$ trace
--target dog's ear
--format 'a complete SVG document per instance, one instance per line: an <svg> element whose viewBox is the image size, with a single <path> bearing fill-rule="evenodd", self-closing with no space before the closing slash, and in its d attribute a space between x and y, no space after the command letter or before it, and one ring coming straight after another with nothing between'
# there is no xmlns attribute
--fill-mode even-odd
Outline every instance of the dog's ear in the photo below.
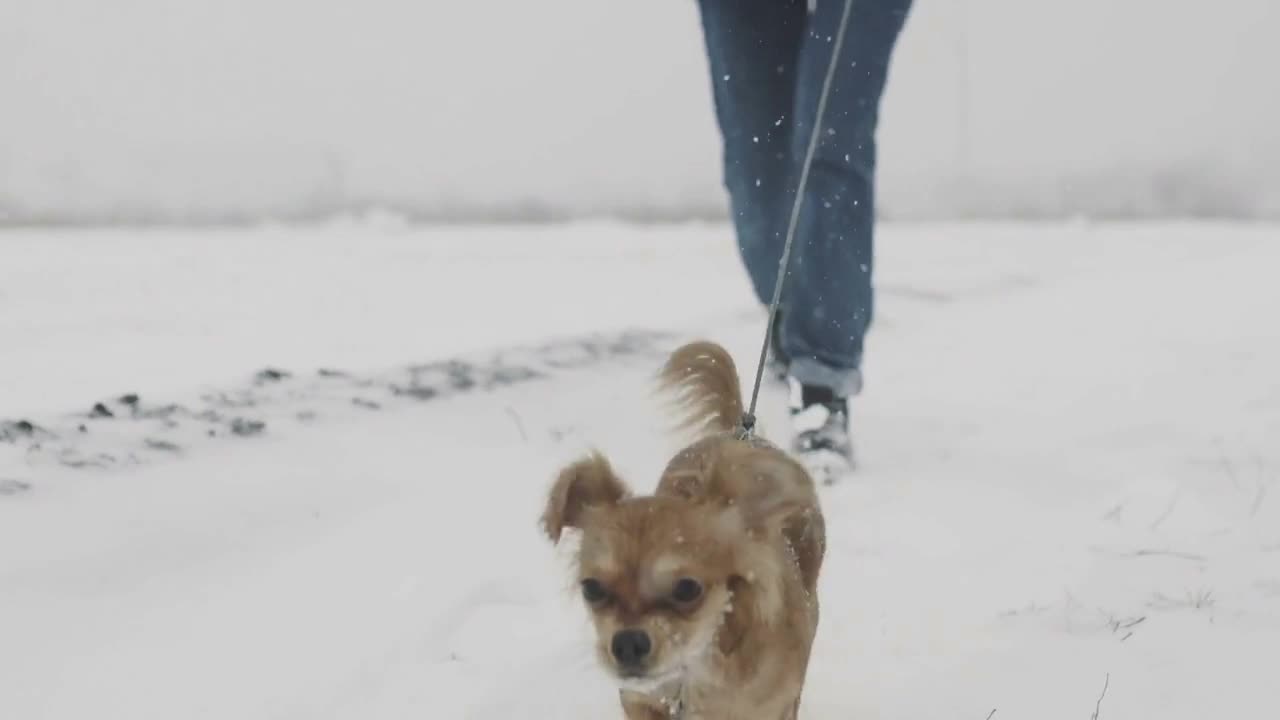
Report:
<svg viewBox="0 0 1280 720"><path fill-rule="evenodd" d="M590 507L614 505L628 495L626 487L616 475L607 460L597 452L573 463L562 470L551 490L546 508L541 519L542 527L552 541L557 543L565 527L580 528L584 511Z"/></svg>
<svg viewBox="0 0 1280 720"><path fill-rule="evenodd" d="M726 510L749 531L761 531L781 528L790 518L812 506L817 501L812 489L812 482L805 470L794 460L779 452L765 449L734 446L719 454L710 469L707 490L708 496L726 501Z"/></svg>

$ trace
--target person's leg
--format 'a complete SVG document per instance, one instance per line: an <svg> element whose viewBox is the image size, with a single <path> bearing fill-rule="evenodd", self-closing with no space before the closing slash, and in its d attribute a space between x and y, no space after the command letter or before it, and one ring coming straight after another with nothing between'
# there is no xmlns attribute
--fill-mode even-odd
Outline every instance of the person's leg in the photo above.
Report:
<svg viewBox="0 0 1280 720"><path fill-rule="evenodd" d="M806 0L699 0L717 119L723 141L723 170L740 252L758 298L765 304L771 299L781 251L782 212L779 208L790 176L791 129L798 56L806 26Z"/></svg>
<svg viewBox="0 0 1280 720"><path fill-rule="evenodd" d="M847 397L860 391L863 339L873 316L872 272L877 120L892 53L912 0L855 0L829 94L820 139L809 175L787 282L780 345L790 360L791 376L804 385L829 389L837 397ZM790 156L794 193L845 5L844 0L818 0L800 51Z"/></svg>

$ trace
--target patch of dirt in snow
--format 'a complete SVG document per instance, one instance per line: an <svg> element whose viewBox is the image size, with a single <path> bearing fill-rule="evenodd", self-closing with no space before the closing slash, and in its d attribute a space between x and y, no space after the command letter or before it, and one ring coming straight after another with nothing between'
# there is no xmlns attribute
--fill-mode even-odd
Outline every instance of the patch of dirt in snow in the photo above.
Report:
<svg viewBox="0 0 1280 720"><path fill-rule="evenodd" d="M363 373L327 368L304 373L269 366L259 371L240 387L212 390L179 402L149 400L130 393L110 400L86 401L87 411L37 422L27 418L0 419L0 468L49 463L77 469L131 466L171 458L201 444L229 438L251 438L264 435L280 424L303 424L391 407L397 403L417 403L551 378L569 371L634 359L655 360L666 351L671 336L659 332L634 330L558 340L542 344L407 366L381 372ZM0 495L14 495L31 489L28 482L0 478Z"/></svg>

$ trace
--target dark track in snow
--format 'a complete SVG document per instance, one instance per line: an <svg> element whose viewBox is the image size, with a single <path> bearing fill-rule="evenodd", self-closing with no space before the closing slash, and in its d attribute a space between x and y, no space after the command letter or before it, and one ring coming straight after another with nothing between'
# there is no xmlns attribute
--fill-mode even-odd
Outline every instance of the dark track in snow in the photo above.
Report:
<svg viewBox="0 0 1280 720"><path fill-rule="evenodd" d="M188 401L153 400L132 393L105 400L87 400L84 411L52 420L0 419L0 451L7 445L21 453L28 464L54 464L77 469L104 469L137 465L177 456L201 444L266 435L280 425L299 425L431 401L462 394L497 390L517 384L548 379L576 370L636 359L652 360L662 356L675 336L664 333L633 330L611 334L598 334L407 366L387 371L365 373L329 368L300 371L275 367L262 368L240 387L207 391ZM31 489L27 482L7 478L0 481L0 495L14 495Z"/></svg>

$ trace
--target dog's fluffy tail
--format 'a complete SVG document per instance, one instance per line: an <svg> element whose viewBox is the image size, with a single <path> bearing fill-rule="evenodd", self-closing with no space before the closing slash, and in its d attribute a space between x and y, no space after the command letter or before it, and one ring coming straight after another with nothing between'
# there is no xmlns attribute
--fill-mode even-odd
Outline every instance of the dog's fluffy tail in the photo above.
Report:
<svg viewBox="0 0 1280 720"><path fill-rule="evenodd" d="M700 436L716 432L729 432L739 426L744 410L738 372L730 354L721 345L708 341L701 341L688 344L674 351L660 373L659 382L664 389L672 393L681 416L680 428L695 432Z"/></svg>

